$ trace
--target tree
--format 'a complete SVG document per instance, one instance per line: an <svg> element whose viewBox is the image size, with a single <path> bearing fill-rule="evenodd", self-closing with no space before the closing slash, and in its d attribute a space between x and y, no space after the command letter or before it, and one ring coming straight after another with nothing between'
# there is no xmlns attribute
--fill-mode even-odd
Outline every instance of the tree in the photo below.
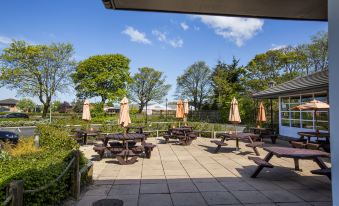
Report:
<svg viewBox="0 0 339 206"><path fill-rule="evenodd" d="M141 113L143 109L149 102L153 101L159 103L163 101L172 85L166 84L165 77L162 72L156 70L152 68L144 67L138 69L138 73L133 76L133 81L130 85L129 92L130 90L129 96L131 100L139 104L139 113Z"/></svg>
<svg viewBox="0 0 339 206"><path fill-rule="evenodd" d="M17 103L17 107L21 110L25 112L30 112L34 111L36 105L32 100L27 98L24 98L20 100Z"/></svg>
<svg viewBox="0 0 339 206"><path fill-rule="evenodd" d="M119 54L109 54L105 55L99 55L93 56L79 63L74 74L72 76L77 92L79 98L90 98L98 96L101 97L101 102L104 103L108 100L116 100L126 95L127 84L131 82L131 79L129 71L129 66L130 60L124 56Z"/></svg>
<svg viewBox="0 0 339 206"><path fill-rule="evenodd" d="M65 44L61 43L48 45L29 45L23 41L14 41L9 47L4 49L0 57L1 72L0 81L1 85L5 85L10 89L16 89L20 95L27 96L38 97L43 106L43 111L42 116L45 117L49 109L53 95L54 96L59 92L66 92L71 84L71 80L70 75L74 70L76 62L72 60L73 52L73 46L70 44Z"/></svg>
<svg viewBox="0 0 339 206"><path fill-rule="evenodd" d="M58 112L61 105L62 104L61 101L57 100L55 101L53 101L51 107L52 112Z"/></svg>
<svg viewBox="0 0 339 206"><path fill-rule="evenodd" d="M177 77L177 91L178 95L184 98L188 98L192 105L194 106L195 110L201 110L203 103L207 100L211 93L211 71L204 61L200 61L196 62L185 70L183 75Z"/></svg>
<svg viewBox="0 0 339 206"><path fill-rule="evenodd" d="M212 76L212 84L214 96L214 104L221 106L224 101L230 102L233 97L237 96L245 90L242 83L242 79L245 73L244 67L239 66L239 60L233 57L231 64L227 64L219 60L213 71Z"/></svg>

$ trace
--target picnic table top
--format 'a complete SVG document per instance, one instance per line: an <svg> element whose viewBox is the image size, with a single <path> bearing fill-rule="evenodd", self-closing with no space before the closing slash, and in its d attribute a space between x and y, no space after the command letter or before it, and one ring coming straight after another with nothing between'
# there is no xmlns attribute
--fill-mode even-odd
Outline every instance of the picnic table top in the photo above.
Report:
<svg viewBox="0 0 339 206"><path fill-rule="evenodd" d="M121 133L116 133L118 134L110 134L106 135L107 140L108 139L123 140L134 140L143 139L145 138L145 134L135 133L129 133L125 134Z"/></svg>
<svg viewBox="0 0 339 206"><path fill-rule="evenodd" d="M226 138L235 139L247 139L251 137L257 137L260 135L252 133L246 133L240 132L238 133L218 133L219 136L228 137Z"/></svg>
<svg viewBox="0 0 339 206"><path fill-rule="evenodd" d="M279 147L263 147L264 150L270 152L279 157L296 158L305 159L309 158L324 157L330 157L330 155L329 153L318 150L302 149L297 148Z"/></svg>
<svg viewBox="0 0 339 206"><path fill-rule="evenodd" d="M191 131L192 129L192 127L179 127L177 128L171 128L172 130L181 131Z"/></svg>
<svg viewBox="0 0 339 206"><path fill-rule="evenodd" d="M311 137L317 137L328 138L330 137L330 133L326 132L298 132L298 135L302 136Z"/></svg>

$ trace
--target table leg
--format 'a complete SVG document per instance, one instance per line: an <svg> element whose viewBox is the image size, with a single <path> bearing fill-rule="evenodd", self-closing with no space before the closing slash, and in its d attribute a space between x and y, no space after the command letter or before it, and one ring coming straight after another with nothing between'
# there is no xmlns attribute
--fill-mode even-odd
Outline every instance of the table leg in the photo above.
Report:
<svg viewBox="0 0 339 206"><path fill-rule="evenodd" d="M293 158L294 160L295 167L295 171L302 171L299 166L299 159L297 158Z"/></svg>
<svg viewBox="0 0 339 206"><path fill-rule="evenodd" d="M314 162L316 162L321 169L328 169L328 168L325 163L320 159L322 158L317 157L315 159L314 157Z"/></svg>
<svg viewBox="0 0 339 206"><path fill-rule="evenodd" d="M265 166L259 165L255 171L252 175L251 178L256 178L259 173L261 172L264 167ZM264 160L267 162L269 162L272 157L273 157L273 153L269 152L265 157Z"/></svg>
<svg viewBox="0 0 339 206"><path fill-rule="evenodd" d="M84 145L87 145L87 133L84 133L84 140L83 141Z"/></svg>
<svg viewBox="0 0 339 206"><path fill-rule="evenodd" d="M239 140L240 139L236 138L236 149L238 152L240 148L239 147Z"/></svg>

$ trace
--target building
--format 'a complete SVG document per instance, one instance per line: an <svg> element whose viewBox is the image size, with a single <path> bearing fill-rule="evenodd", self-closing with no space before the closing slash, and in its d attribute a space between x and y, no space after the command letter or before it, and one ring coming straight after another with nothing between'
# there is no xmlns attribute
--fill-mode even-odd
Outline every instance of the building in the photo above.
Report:
<svg viewBox="0 0 339 206"><path fill-rule="evenodd" d="M314 115L314 111L291 111L290 108L310 101L314 99L329 103L328 96L328 70L323 71L317 72L307 76L300 77L276 86L274 86L264 91L259 92L253 95L254 98L259 99L278 99L279 103L279 131L280 135L291 137L299 138L298 132L303 131L314 131L316 126L319 130L328 131L329 119L328 111L317 111L317 126Z"/></svg>
<svg viewBox="0 0 339 206"><path fill-rule="evenodd" d="M17 112L17 107L16 107L18 100L9 98L9 99L0 100L0 112Z"/></svg>

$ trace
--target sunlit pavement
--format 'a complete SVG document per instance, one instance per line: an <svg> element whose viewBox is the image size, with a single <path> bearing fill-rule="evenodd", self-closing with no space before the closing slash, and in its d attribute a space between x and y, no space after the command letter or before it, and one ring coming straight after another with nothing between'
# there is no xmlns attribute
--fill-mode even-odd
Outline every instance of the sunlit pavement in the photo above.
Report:
<svg viewBox="0 0 339 206"><path fill-rule="evenodd" d="M207 138L199 138L193 142L191 146L183 146L173 143L165 144L154 138L149 138L147 141L158 145L153 151L151 159L145 159L139 158L137 164L120 166L115 159L105 158L100 161L96 161L96 154L89 145L80 148L89 159L93 159L94 165L94 184L84 189L77 205L82 206L90 205L97 200L106 198L113 199L120 199L124 201L124 206L150 206L154 205L158 206L205 205L258 205L262 206L281 205L295 206L318 205L316 206L331 205L331 184L327 177L311 175L310 170L319 168L313 161L300 160L300 166L304 172L297 172L293 170L294 164L293 159L278 158L273 157L271 162L275 167L271 169L264 169L255 180L249 177L257 166L247 157L254 154L250 148L245 148L244 143L240 144L241 148L240 152L234 151L235 141L228 141L229 146L222 148L218 154L214 154L215 145ZM260 149L261 157L267 153ZM288 145L284 142L278 141L279 145Z"/></svg>

